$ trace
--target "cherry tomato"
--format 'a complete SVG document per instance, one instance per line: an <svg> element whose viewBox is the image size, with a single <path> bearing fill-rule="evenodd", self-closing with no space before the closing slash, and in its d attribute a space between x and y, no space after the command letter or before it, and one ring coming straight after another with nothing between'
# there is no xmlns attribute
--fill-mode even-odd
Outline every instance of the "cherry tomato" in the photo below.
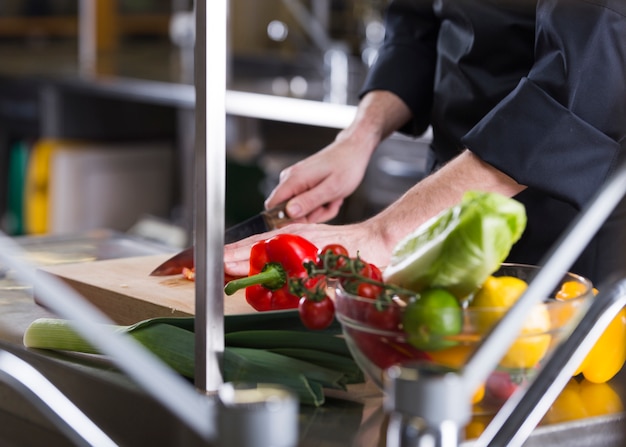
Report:
<svg viewBox="0 0 626 447"><path fill-rule="evenodd" d="M325 254L328 252L336 256L336 261L330 267L340 270L347 266L347 259L349 256L348 250L343 246L339 244L329 244L324 247L318 251L318 256L317 267L323 267L324 260L323 259Z"/></svg>
<svg viewBox="0 0 626 447"><path fill-rule="evenodd" d="M424 360L429 360L429 356L425 353L405 343L387 339L379 335L351 330L349 332L359 349L364 355L371 362L381 369L385 369L396 364L403 364L411 361L423 359Z"/></svg>
<svg viewBox="0 0 626 447"><path fill-rule="evenodd" d="M373 265L364 261L360 259L359 259L355 266L357 269L357 273L361 276L362 276L366 278L372 278L372 275L376 275L376 272L372 269Z"/></svg>
<svg viewBox="0 0 626 447"><path fill-rule="evenodd" d="M379 295L382 290L382 286L379 286L365 282L362 279L351 276L340 278L341 285L349 293L361 296L361 297L374 299ZM358 260L356 267L358 275L378 282L382 282L382 274L378 268L372 264L371 264Z"/></svg>
<svg viewBox="0 0 626 447"><path fill-rule="evenodd" d="M365 315L365 319L368 324L378 329L390 331L398 331L402 318L400 309L398 306L388 305L383 309L378 309L374 304L368 307Z"/></svg>
<svg viewBox="0 0 626 447"><path fill-rule="evenodd" d="M329 251L336 255L349 256L348 250L342 245L340 244L334 243L336 244L329 244L325 246L321 249L319 251L319 257L328 251Z"/></svg>
<svg viewBox="0 0 626 447"><path fill-rule="evenodd" d="M323 299L319 300L308 299L307 297L303 297L300 299L298 308L301 320L305 327L312 330L319 330L328 327L332 322L334 318L334 303L327 295Z"/></svg>
<svg viewBox="0 0 626 447"><path fill-rule="evenodd" d="M368 264L369 272L368 277L374 280L382 282L383 278L382 272L376 265L372 264Z"/></svg>
<svg viewBox="0 0 626 447"><path fill-rule="evenodd" d="M304 288L314 294L317 293L321 293L325 294L325 290L327 286L326 278L322 276L311 277L306 279L303 284Z"/></svg>
<svg viewBox="0 0 626 447"><path fill-rule="evenodd" d="M491 398L501 402L506 400L524 383L523 379L520 383L513 381L510 374L504 371L495 371L491 373L486 382L486 392Z"/></svg>
<svg viewBox="0 0 626 447"><path fill-rule="evenodd" d="M377 285L365 282L360 282L357 287L357 295L364 298L376 299L380 295L382 291L382 287Z"/></svg>

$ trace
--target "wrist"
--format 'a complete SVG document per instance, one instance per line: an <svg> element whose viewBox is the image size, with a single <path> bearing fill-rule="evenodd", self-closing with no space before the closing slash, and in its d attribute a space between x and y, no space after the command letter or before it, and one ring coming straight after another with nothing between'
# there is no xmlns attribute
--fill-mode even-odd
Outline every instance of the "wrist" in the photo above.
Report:
<svg viewBox="0 0 626 447"><path fill-rule="evenodd" d="M391 92L374 90L366 94L360 102L353 122L337 135L336 141L341 142L348 140L361 150L368 150L372 152L382 141L412 118L410 110L400 98Z"/></svg>
<svg viewBox="0 0 626 447"><path fill-rule="evenodd" d="M335 141L345 143L349 143L349 146L358 150L359 154L364 155L370 155L381 142L382 138L379 130L374 127L366 125L360 122L354 122L353 124L339 132L336 137Z"/></svg>

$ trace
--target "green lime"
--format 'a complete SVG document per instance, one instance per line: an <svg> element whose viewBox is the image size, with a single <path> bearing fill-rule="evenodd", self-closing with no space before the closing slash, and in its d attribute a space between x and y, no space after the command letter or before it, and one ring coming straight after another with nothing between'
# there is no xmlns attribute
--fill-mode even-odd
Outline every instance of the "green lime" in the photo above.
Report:
<svg viewBox="0 0 626 447"><path fill-rule="evenodd" d="M419 297L408 304L403 314L403 326L409 343L421 350L440 350L456 345L456 341L444 339L447 336L456 335L461 332L463 323L463 316L461 307L456 297L444 289L429 289L420 293Z"/></svg>

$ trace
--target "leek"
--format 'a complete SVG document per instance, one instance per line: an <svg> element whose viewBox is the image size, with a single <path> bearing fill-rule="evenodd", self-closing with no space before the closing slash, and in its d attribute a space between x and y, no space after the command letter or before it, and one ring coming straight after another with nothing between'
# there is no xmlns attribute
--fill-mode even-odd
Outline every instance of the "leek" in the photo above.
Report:
<svg viewBox="0 0 626 447"><path fill-rule="evenodd" d="M228 382L238 381L279 384L289 388L298 395L301 403L316 406L324 404L324 389L334 389L345 390L348 384L363 382L364 376L352 358L343 338L337 337L339 329L320 333L302 330L296 312L281 312L279 318L281 330L269 330L271 315L256 314L225 317L225 349L223 359L224 380ZM192 380L194 376L194 318L153 318L128 326L110 326L112 332L125 333L132 337L178 373ZM73 328L69 321L49 318L34 320L26 330L24 336L24 346L31 348L99 354L98 350L85 341ZM236 330L244 327L249 330Z"/></svg>

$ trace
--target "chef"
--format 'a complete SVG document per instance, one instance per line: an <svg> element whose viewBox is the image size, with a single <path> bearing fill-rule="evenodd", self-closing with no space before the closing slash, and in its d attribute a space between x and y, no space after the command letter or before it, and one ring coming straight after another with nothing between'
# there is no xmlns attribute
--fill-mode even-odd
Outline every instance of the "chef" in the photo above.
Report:
<svg viewBox="0 0 626 447"><path fill-rule="evenodd" d="M287 213L299 222L277 231L300 234L320 246L338 242L370 262L385 266L400 239L431 217L459 201L466 190L495 191L518 199L525 204L529 221L522 239L514 246L508 261L537 264L620 162L626 149L626 2L620 0L391 0L385 15L386 39L365 83L354 121L325 148L280 172L280 182L265 202L268 208L288 199ZM418 136L430 125L433 130L432 148L438 161L434 171L380 213L364 221L345 225L331 225L323 223L335 217L345 198L353 193L363 178L372 153L383 140L396 130ZM622 202L571 269L597 283L614 274L626 275L626 201ZM276 232L257 235L225 247L225 272L246 275L251 244Z"/></svg>

